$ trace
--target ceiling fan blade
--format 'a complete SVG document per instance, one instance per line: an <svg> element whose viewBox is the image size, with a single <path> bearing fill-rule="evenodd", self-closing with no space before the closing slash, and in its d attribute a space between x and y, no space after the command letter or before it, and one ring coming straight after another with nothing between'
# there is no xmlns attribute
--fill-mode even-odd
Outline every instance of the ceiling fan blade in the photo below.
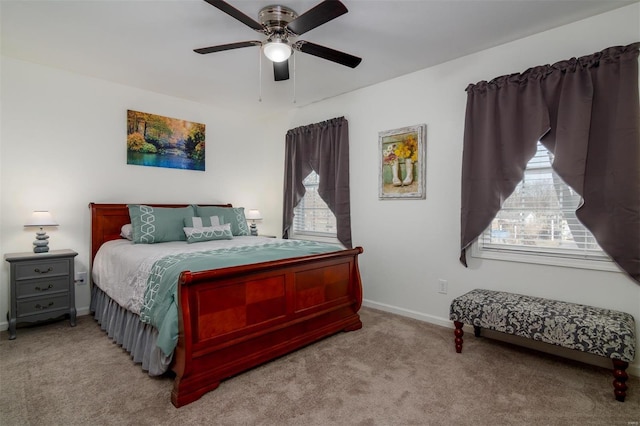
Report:
<svg viewBox="0 0 640 426"><path fill-rule="evenodd" d="M293 46L293 48L302 52L328 60L346 66L353 68L357 67L363 59L343 52L342 52L329 48L313 43L301 40L298 40Z"/></svg>
<svg viewBox="0 0 640 426"><path fill-rule="evenodd" d="M256 31L263 32L264 29L262 25L253 19L243 13L226 2L222 0L205 0L206 2L232 17L248 26Z"/></svg>
<svg viewBox="0 0 640 426"><path fill-rule="evenodd" d="M289 79L289 67L288 60L280 62L273 62L274 74L274 81L283 81Z"/></svg>
<svg viewBox="0 0 640 426"><path fill-rule="evenodd" d="M246 41L244 42L239 42L221 45L213 46L202 48L194 49L194 52L202 54L205 54L222 51L234 49L255 46L260 46L262 43L259 41Z"/></svg>
<svg viewBox="0 0 640 426"><path fill-rule="evenodd" d="M347 8L339 0L325 0L287 24L286 28L296 34L300 35L313 29L348 12Z"/></svg>

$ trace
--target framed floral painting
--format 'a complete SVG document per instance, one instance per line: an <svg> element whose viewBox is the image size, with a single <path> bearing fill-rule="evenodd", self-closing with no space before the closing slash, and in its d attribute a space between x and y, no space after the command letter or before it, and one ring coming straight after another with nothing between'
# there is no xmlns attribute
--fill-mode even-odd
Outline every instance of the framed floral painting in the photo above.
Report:
<svg viewBox="0 0 640 426"><path fill-rule="evenodd" d="M426 123L402 128L379 132L379 199L426 199Z"/></svg>

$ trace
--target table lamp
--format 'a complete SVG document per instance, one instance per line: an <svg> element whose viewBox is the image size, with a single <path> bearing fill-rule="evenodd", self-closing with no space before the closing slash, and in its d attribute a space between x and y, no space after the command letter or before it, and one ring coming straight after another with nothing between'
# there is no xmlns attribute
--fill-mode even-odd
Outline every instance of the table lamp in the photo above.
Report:
<svg viewBox="0 0 640 426"><path fill-rule="evenodd" d="M246 217L247 218L245 219L253 221L252 222L250 226L250 231L252 236L256 236L258 235L257 228L255 222L257 220L262 220L262 217L260 211L256 209L251 209L247 212Z"/></svg>
<svg viewBox="0 0 640 426"><path fill-rule="evenodd" d="M36 253L43 253L49 251L48 242L49 237L44 230L43 227L48 226L58 226L58 225L52 216L48 211L34 211L30 218L24 226L27 227L40 227L39 231L36 231L36 239L33 243L34 247L33 251Z"/></svg>

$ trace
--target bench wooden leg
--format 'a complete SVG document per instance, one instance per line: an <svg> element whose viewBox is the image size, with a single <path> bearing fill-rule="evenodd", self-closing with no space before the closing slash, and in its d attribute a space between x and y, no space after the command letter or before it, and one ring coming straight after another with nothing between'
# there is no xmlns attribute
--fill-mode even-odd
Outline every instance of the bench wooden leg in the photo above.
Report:
<svg viewBox="0 0 640 426"><path fill-rule="evenodd" d="M628 388L626 384L628 377L626 370L629 363L621 360L613 359L613 364L614 368L613 370L614 380L613 382L615 398L617 401L624 402L626 395L626 391Z"/></svg>
<svg viewBox="0 0 640 426"><path fill-rule="evenodd" d="M463 341L464 330L463 332L463 323L458 321L454 321L455 328L454 332L455 338L455 343L456 351L457 353L461 353L462 349Z"/></svg>
<svg viewBox="0 0 640 426"><path fill-rule="evenodd" d="M481 335L481 327L477 326L474 325L474 333L475 337L480 337Z"/></svg>

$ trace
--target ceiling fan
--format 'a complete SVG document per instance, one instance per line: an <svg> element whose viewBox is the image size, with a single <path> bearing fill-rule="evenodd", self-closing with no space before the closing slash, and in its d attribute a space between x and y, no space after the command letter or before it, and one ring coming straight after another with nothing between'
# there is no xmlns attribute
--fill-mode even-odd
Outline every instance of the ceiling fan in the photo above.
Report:
<svg viewBox="0 0 640 426"><path fill-rule="evenodd" d="M273 62L275 82L289 79L289 70L288 59L295 50L354 68L360 64L361 58L304 40L296 40L297 37L348 12L344 4L337 0L326 0L318 4L303 14L298 16L296 12L286 6L273 5L262 8L259 12L259 23L223 0L205 0L206 2L258 32L265 34L267 39L262 41L256 40L239 42L195 49L196 53L205 54L227 50L255 46L261 46L264 55Z"/></svg>

